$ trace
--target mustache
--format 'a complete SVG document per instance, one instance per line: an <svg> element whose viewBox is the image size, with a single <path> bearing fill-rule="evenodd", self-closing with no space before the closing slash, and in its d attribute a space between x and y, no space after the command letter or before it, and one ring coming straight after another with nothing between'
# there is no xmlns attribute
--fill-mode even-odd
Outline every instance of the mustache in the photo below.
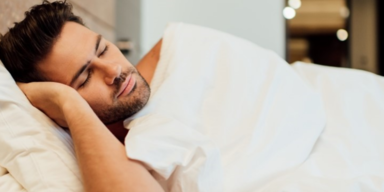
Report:
<svg viewBox="0 0 384 192"><path fill-rule="evenodd" d="M128 72L122 72L118 78L117 76L114 80L113 85L115 88L114 87L113 97L115 97L118 93L123 83L126 79L128 76Z"/></svg>

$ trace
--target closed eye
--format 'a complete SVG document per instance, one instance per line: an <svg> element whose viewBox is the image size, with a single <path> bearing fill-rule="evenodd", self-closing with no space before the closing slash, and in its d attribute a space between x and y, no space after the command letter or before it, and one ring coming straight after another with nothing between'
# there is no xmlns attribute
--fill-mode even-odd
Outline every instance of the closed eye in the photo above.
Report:
<svg viewBox="0 0 384 192"><path fill-rule="evenodd" d="M98 55L99 57L105 54L108 50L108 45L106 45L103 51Z"/></svg>
<svg viewBox="0 0 384 192"><path fill-rule="evenodd" d="M78 87L80 88L84 88L88 83L93 73L93 72L92 68L89 68L87 72L88 72L88 75L84 82Z"/></svg>
<svg viewBox="0 0 384 192"><path fill-rule="evenodd" d="M80 88L84 88L88 83L92 76L93 71L92 68L89 68L87 71L88 75L84 82L78 87ZM106 45L104 49L98 56L99 57L103 56L108 50L108 45Z"/></svg>

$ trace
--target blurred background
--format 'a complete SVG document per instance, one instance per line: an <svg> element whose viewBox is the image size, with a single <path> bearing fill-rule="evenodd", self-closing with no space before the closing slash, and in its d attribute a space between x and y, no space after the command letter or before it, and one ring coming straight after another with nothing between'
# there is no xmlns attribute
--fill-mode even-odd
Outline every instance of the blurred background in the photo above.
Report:
<svg viewBox="0 0 384 192"><path fill-rule="evenodd" d="M358 68L376 73L380 73L378 64L379 62L379 55L378 32L379 20L378 9L379 11L378 0L288 0L286 6L283 11L283 15L287 20L287 58L290 63L298 60L332 66Z"/></svg>
<svg viewBox="0 0 384 192"><path fill-rule="evenodd" d="M73 6L74 12L82 17L88 27L95 31L101 34L108 39L114 41L115 39L115 33L116 29L115 24L116 4L115 0L68 0ZM21 21L24 17L24 12L26 11L34 5L41 4L43 0L0 0L0 33L4 34L10 26L11 28L14 22Z"/></svg>
<svg viewBox="0 0 384 192"><path fill-rule="evenodd" d="M178 21L205 26L224 31L249 40L261 46L272 50L291 63L298 61L340 67L347 67L365 70L384 75L384 57L380 54L384 47L383 38L379 35L383 30L384 14L378 10L383 10L383 3L378 0L192 0L67 0L74 5L74 12L82 17L89 28L101 34L107 39L115 43L132 63L137 63L140 59L162 36L167 23L173 21ZM41 3L43 0L0 0L0 33L5 33L15 22L23 19L23 13L35 4Z"/></svg>

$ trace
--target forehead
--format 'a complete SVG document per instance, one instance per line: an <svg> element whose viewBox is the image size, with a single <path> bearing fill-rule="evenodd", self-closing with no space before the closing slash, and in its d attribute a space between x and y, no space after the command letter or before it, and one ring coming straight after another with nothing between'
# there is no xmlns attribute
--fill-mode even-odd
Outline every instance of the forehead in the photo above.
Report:
<svg viewBox="0 0 384 192"><path fill-rule="evenodd" d="M45 77L52 81L68 84L71 80L72 76L89 60L90 60L95 50L95 46L98 34L79 24L72 22L66 22L63 27L58 38L54 44L52 49L45 59L38 64L39 69Z"/></svg>

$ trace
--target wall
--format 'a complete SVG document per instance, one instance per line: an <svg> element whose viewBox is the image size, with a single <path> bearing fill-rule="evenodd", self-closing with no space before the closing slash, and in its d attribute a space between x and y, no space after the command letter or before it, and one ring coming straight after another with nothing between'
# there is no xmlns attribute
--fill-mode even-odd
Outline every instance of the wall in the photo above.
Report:
<svg viewBox="0 0 384 192"><path fill-rule="evenodd" d="M282 15L282 11L285 4L284 0L192 0L117 0L117 12L118 16L117 21L117 38L131 38L136 45L133 54L128 57L134 64L142 56L161 38L167 23L171 21L178 21L200 25L224 31L251 41L266 48L271 49L278 53L280 56L285 57L285 21ZM140 23L129 21L134 19Z"/></svg>
<svg viewBox="0 0 384 192"><path fill-rule="evenodd" d="M141 46L142 32L141 28L142 24L142 20L141 17L142 13L141 9L142 5L142 0L116 0L116 40L125 39L130 39L133 43L133 48L128 55L128 59L131 63L136 64L140 59L142 55L145 51Z"/></svg>
<svg viewBox="0 0 384 192"><path fill-rule="evenodd" d="M87 26L91 29L103 35L104 37L113 42L115 41L115 0L67 0L74 5L73 6L74 13L82 17ZM0 33L4 34L10 26L11 28L14 22L21 21L24 17L24 12L28 10L32 6L36 4L40 4L43 0L0 0Z"/></svg>
<svg viewBox="0 0 384 192"><path fill-rule="evenodd" d="M351 26L350 51L351 67L354 68L365 70L375 73L379 72L378 71L377 62L377 37L376 4L376 0L351 0Z"/></svg>

